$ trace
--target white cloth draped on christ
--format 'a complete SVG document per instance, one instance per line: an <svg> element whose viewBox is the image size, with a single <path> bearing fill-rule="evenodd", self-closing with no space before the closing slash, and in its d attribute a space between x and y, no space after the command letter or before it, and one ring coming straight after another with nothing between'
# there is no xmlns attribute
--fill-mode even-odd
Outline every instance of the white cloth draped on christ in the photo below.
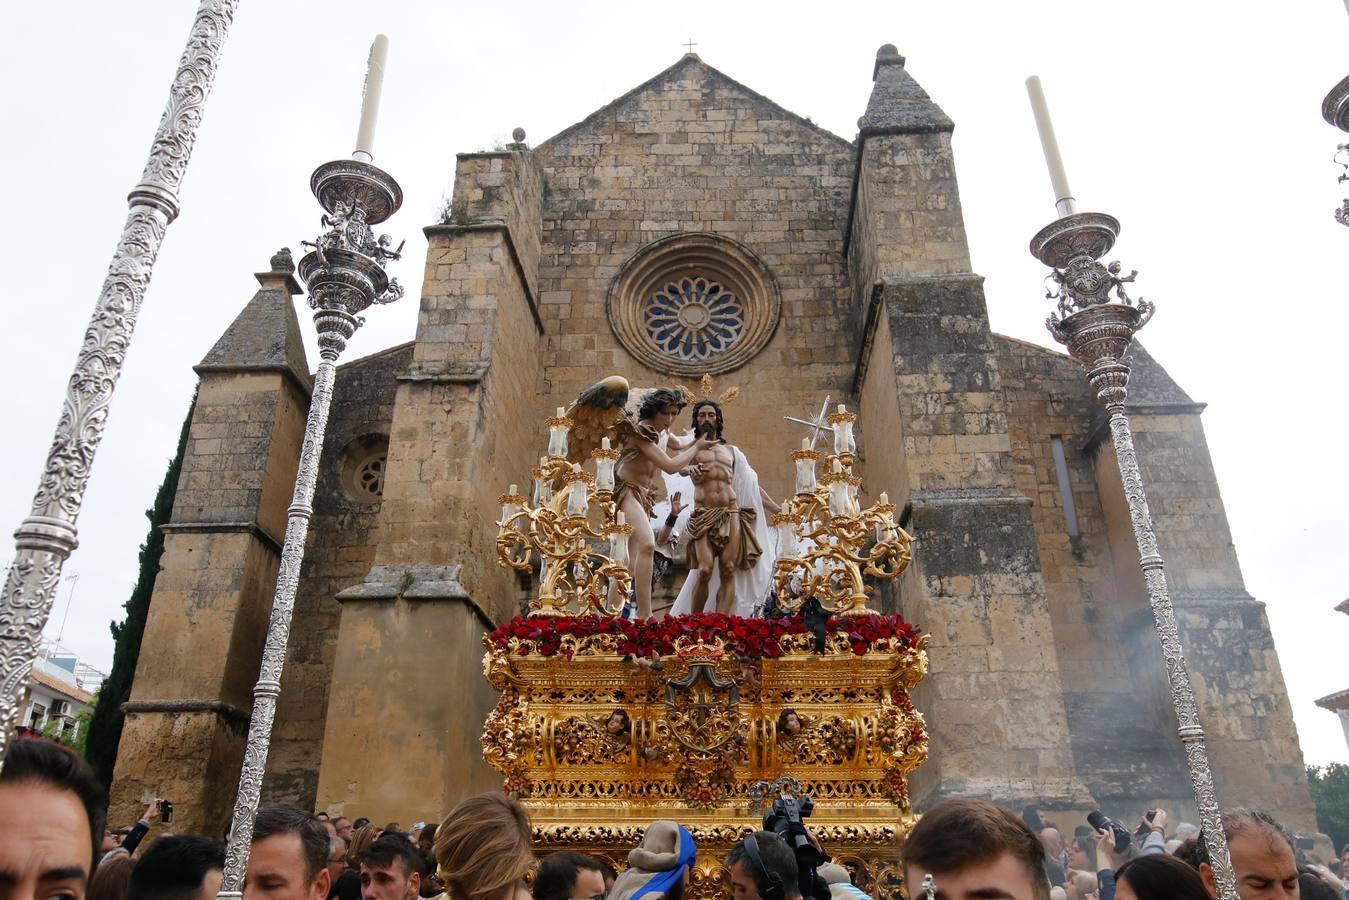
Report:
<svg viewBox="0 0 1349 900"><path fill-rule="evenodd" d="M772 585L772 579L778 554L777 530L768 527L757 474L739 448L730 444L734 457L732 487L740 505L755 509L754 532L763 551L753 569L737 570L735 577L735 602L731 614L744 617L761 616ZM683 586L670 611L670 615L683 615L695 612L716 612L715 601L720 581L719 574L714 568L709 586L705 608L701 610L692 610L694 590L700 576L696 569L690 570ZM681 534L680 546L686 548L687 538L683 536L693 508L694 485L688 476L666 474L665 479L668 496L679 490L687 503L676 525ZM663 509L668 514L668 502Z"/></svg>

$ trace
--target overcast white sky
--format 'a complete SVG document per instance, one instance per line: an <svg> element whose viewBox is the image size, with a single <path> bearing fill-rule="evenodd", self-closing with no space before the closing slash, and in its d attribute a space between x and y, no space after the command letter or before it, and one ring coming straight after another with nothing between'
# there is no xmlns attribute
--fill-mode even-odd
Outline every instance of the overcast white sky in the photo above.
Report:
<svg viewBox="0 0 1349 900"><path fill-rule="evenodd" d="M1340 0L1288 4L1063 2L486 3L242 0L185 184L182 216L168 230L79 521L81 545L65 568L80 577L62 641L100 668L111 663L110 619L118 617L134 579L147 508L170 456L195 380L192 369L256 289L253 277L276 248L314 237L319 219L307 182L315 165L351 152L367 48L375 31L388 33L391 47L375 156L405 187L406 206L386 227L409 243L397 273L409 296L394 307L373 310L347 353L351 359L412 338L428 224L451 182L455 152L491 147L521 125L534 145L678 60L690 35L705 62L849 140L868 97L875 49L892 41L908 59L908 68L957 124L954 144L975 270L984 276L994 330L1048 346L1041 266L1025 250L1029 239L1055 212L1022 81L1041 74L1080 208L1112 212L1124 225L1114 256L1141 272L1137 289L1160 310L1142 336L1153 354L1194 398L1210 404L1204 421L1249 590L1268 607L1307 762L1349 761L1341 727L1313 699L1349 686L1349 619L1332 610L1349 592L1344 562L1349 523L1344 458L1349 432L1343 408L1349 230L1334 222L1337 132L1319 119L1320 99L1349 69L1349 18ZM192 0L80 0L73 4L7 3L0 18L8 49L0 57L0 170L12 175L0 224L0 265L7 283L0 351L10 437L1 444L0 526L27 514L71 364L125 215L124 195L137 180L196 6ZM61 589L49 634L56 636L70 593Z"/></svg>

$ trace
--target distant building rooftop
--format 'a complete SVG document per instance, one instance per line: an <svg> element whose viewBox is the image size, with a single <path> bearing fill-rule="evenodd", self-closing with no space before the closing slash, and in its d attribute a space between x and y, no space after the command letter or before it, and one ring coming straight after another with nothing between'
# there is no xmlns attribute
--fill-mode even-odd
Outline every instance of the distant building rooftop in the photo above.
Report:
<svg viewBox="0 0 1349 900"><path fill-rule="evenodd" d="M31 677L34 682L64 695L70 699L85 705L91 704L93 693L80 687L73 672L46 659L40 658L34 661Z"/></svg>
<svg viewBox="0 0 1349 900"><path fill-rule="evenodd" d="M1343 710L1349 710L1349 688L1326 696L1315 701L1316 705L1328 710L1336 711Z"/></svg>

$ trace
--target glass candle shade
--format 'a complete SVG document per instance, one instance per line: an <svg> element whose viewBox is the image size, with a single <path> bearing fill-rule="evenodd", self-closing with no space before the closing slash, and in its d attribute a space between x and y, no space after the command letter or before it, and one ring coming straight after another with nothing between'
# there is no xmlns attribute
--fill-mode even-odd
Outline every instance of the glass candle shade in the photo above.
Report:
<svg viewBox="0 0 1349 900"><path fill-rule="evenodd" d="M783 521L778 524L777 528L779 539L779 557L791 557L796 555L797 549L796 523L789 521Z"/></svg>
<svg viewBox="0 0 1349 900"><path fill-rule="evenodd" d="M855 415L848 412L844 404L838 404L835 414L830 416L828 420L834 434L834 451L836 455L853 454L856 448L853 433Z"/></svg>
<svg viewBox="0 0 1349 900"><path fill-rule="evenodd" d="M604 492L612 492L615 485L615 460L597 456L595 460L596 464L596 490Z"/></svg>
<svg viewBox="0 0 1349 900"><path fill-rule="evenodd" d="M816 488L815 459L806 457L796 458L795 464L796 468L796 478L795 493L800 494L812 493Z"/></svg>
<svg viewBox="0 0 1349 900"><path fill-rule="evenodd" d="M565 458L567 454L569 428L564 424L549 426L548 456L555 458Z"/></svg>
<svg viewBox="0 0 1349 900"><path fill-rule="evenodd" d="M588 492L586 483L582 481L573 481L569 486L569 492L567 502L567 515L572 516L585 516L588 512Z"/></svg>
<svg viewBox="0 0 1349 900"><path fill-rule="evenodd" d="M829 484L829 512L832 517L846 516L850 513L849 485L841 479L836 479Z"/></svg>
<svg viewBox="0 0 1349 900"><path fill-rule="evenodd" d="M610 537L610 557L616 565L626 567L628 564L628 535L620 532L611 532Z"/></svg>

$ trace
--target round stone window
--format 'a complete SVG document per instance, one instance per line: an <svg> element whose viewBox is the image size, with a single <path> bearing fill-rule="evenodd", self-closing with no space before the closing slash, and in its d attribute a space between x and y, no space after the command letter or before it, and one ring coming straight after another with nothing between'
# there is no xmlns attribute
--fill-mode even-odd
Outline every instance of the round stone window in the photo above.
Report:
<svg viewBox="0 0 1349 900"><path fill-rule="evenodd" d="M757 257L737 242L712 234L675 235L644 248L625 263L612 283L608 299L608 315L612 329L625 349L645 365L663 373L688 376L724 373L745 364L768 343L777 325L781 303L776 283Z"/></svg>
<svg viewBox="0 0 1349 900"><path fill-rule="evenodd" d="M388 437L380 434L372 434L356 438L341 452L340 481L343 490L352 500L369 503L380 502L382 497L388 452Z"/></svg>

